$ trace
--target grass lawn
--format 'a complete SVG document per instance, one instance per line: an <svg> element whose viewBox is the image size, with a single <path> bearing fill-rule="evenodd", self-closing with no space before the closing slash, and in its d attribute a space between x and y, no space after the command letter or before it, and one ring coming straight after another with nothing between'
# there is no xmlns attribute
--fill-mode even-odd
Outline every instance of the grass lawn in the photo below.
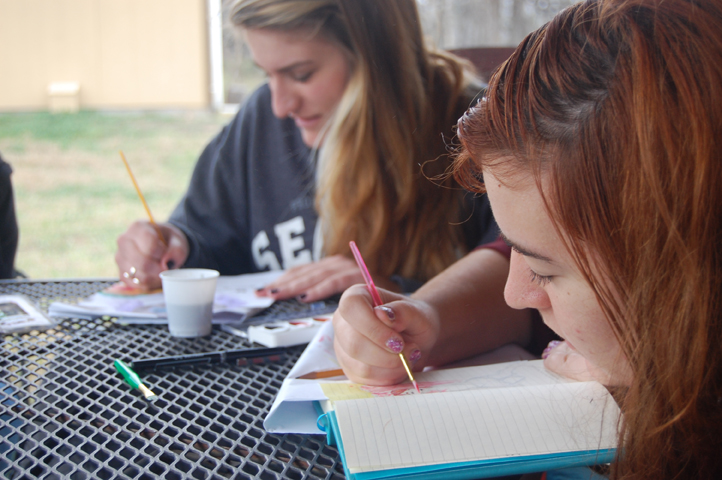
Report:
<svg viewBox="0 0 722 480"><path fill-rule="evenodd" d="M20 235L16 266L31 278L110 277L118 275L113 257L116 249L115 239L133 220L147 217L118 153L122 149L157 221L165 220L186 189L195 161L206 144L231 117L205 112L146 113L114 113L82 112L77 114L22 113L0 114L0 153L13 168L13 182Z"/></svg>

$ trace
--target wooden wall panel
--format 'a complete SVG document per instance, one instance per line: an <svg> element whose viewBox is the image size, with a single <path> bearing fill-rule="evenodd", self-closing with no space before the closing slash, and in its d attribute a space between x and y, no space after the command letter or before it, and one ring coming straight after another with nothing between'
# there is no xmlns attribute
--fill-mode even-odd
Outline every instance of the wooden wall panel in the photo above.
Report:
<svg viewBox="0 0 722 480"><path fill-rule="evenodd" d="M86 109L154 109L205 108L210 106L208 48L205 0L0 0L0 110L42 110L48 107L48 85L53 82L78 82L80 86L80 107Z"/></svg>

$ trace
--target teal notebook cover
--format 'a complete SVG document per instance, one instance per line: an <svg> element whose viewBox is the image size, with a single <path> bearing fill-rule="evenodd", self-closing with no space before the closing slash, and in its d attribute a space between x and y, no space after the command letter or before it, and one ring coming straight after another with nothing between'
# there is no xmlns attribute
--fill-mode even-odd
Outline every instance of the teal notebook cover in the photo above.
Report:
<svg viewBox="0 0 722 480"><path fill-rule="evenodd" d="M335 412L331 411L320 416L318 420L319 427L327 432L327 444L336 446L341 457L345 474L348 479L355 480L399 479L409 480L436 479L443 475L444 480L461 480L494 477L539 472L565 468L603 464L612 462L616 454L616 449L605 449L601 450L568 452L556 454L501 458L467 462L449 463L425 466L389 469L370 472L354 473L349 472L346 463L346 456ZM316 408L320 412L320 405Z"/></svg>

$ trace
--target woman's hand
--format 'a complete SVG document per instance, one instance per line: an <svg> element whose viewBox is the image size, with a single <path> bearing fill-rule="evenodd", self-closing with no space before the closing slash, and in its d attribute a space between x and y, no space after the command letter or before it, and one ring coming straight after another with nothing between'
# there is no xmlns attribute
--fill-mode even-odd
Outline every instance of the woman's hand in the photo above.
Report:
<svg viewBox="0 0 722 480"><path fill-rule="evenodd" d="M435 311L426 303L408 298L379 288L384 305L374 308L372 298L364 284L350 287L343 295L339 306L333 318L334 334L334 345L337 358L349 379L357 383L371 385L386 385L400 383L408 378L398 354L403 352L413 370L422 370L439 335L439 318Z"/></svg>
<svg viewBox="0 0 722 480"><path fill-rule="evenodd" d="M313 302L344 291L350 286L364 282L359 267L352 259L342 255L335 255L316 262L292 268L275 281L257 292L258 296L270 296L277 300L287 299L295 297L304 302ZM375 277L372 271L372 276L379 287L398 290L398 286L389 280Z"/></svg>
<svg viewBox="0 0 722 480"><path fill-rule="evenodd" d="M147 221L135 221L117 240L118 249L115 256L116 263L118 267L120 280L132 287L148 290L159 288L161 284L159 273L166 270L180 267L186 261L189 251L188 242L184 234L176 227L168 223L153 225ZM162 242L159 236L160 231L167 243Z"/></svg>
<svg viewBox="0 0 722 480"><path fill-rule="evenodd" d="M589 363L583 355L573 348L565 341L552 341L542 354L544 361L544 366L549 370L559 375L578 381L597 381L605 385L609 385L609 375L601 369Z"/></svg>

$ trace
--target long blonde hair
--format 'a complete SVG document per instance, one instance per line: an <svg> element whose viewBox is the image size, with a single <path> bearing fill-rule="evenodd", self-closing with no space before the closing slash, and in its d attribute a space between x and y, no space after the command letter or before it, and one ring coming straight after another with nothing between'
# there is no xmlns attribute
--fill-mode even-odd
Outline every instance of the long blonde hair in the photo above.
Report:
<svg viewBox="0 0 722 480"><path fill-rule="evenodd" d="M324 138L319 154L316 191L316 205L323 227L325 255L349 254L348 241L356 240L372 272L386 276L395 274L427 281L467 251L460 225L468 214L463 208L462 193L452 178L430 181L443 173L450 164L447 144L453 137L452 127L473 96L473 77L468 63L451 55L427 47L423 40L415 0L238 0L232 11L232 22L243 28L265 28L285 31L305 29L336 43L348 52L352 62L352 72L346 89Z"/></svg>

